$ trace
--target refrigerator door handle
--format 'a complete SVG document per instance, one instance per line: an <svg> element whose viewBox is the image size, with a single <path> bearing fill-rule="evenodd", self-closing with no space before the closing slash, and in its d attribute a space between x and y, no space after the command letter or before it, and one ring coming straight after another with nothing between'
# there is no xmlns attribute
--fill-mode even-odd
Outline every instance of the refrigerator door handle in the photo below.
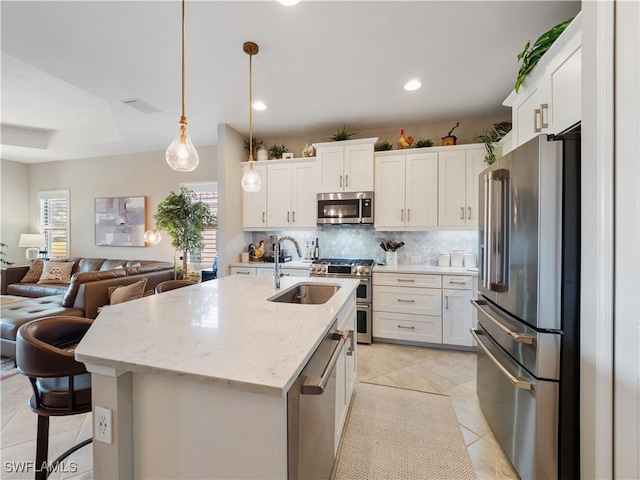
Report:
<svg viewBox="0 0 640 480"><path fill-rule="evenodd" d="M483 229L482 260L481 282L485 289L490 289L491 241L491 210L490 206L491 198L491 182L488 175L485 175L484 181L485 185L484 192L484 212Z"/></svg>
<svg viewBox="0 0 640 480"><path fill-rule="evenodd" d="M472 335L477 343L482 349L488 357L496 366L505 377L516 387L520 389L528 390L532 390L532 384L513 375L509 372L489 350L479 338L479 335L482 335L482 332L476 329L469 329Z"/></svg>
<svg viewBox="0 0 640 480"><path fill-rule="evenodd" d="M490 186L493 181L498 182L500 186L499 193L499 199L498 226L497 239L499 243L496 248L499 253L499 258L500 262L499 271L500 279L494 282L492 276L488 274L489 290L500 293L508 291L508 267L509 263L508 240L510 181L509 182L510 172L504 168L490 172ZM490 225L491 230L490 237L490 249L493 250L493 216L491 213L491 208L493 205L493 199L494 189L490 188Z"/></svg>
<svg viewBox="0 0 640 480"><path fill-rule="evenodd" d="M488 304L482 300L473 300L472 298L471 302L473 306L487 318L516 341L516 342L524 344L533 344L534 338L529 335L516 332L508 328L481 306Z"/></svg>

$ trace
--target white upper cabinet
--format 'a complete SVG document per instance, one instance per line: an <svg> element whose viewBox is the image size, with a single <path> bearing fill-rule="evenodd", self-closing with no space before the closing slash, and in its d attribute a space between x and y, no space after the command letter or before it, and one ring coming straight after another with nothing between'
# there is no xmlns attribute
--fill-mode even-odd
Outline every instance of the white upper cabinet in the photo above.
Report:
<svg viewBox="0 0 640 480"><path fill-rule="evenodd" d="M317 164L314 157L305 159L281 160L254 163L255 170L262 179L262 189L257 192L243 192L242 224L244 229L252 231L276 228L316 228ZM243 167L243 174L248 167L245 163Z"/></svg>
<svg viewBox="0 0 640 480"><path fill-rule="evenodd" d="M258 165L254 162L254 170L260 177L262 181L262 188L257 192L250 192L242 191L242 225L243 229L257 229L266 228L267 224L267 168L265 164ZM242 169L243 176L248 169L248 165L244 165Z"/></svg>
<svg viewBox="0 0 640 480"><path fill-rule="evenodd" d="M446 150L438 153L438 186L439 190L438 205L438 225L448 227L477 227L479 203L478 196L478 179L480 172L486 168L484 161L485 151L484 147L478 147L474 145L466 149Z"/></svg>
<svg viewBox="0 0 640 480"><path fill-rule="evenodd" d="M269 187L267 191L267 228L316 228L316 162L292 163L282 163L273 160L267 167L267 182Z"/></svg>
<svg viewBox="0 0 640 480"><path fill-rule="evenodd" d="M577 123L581 120L581 15L580 12L544 55L525 80L518 93L514 90L502 104L512 108L512 118L513 128L512 147L516 148L540 133L558 134Z"/></svg>
<svg viewBox="0 0 640 480"><path fill-rule="evenodd" d="M320 175L319 193L352 192L372 191L374 186L374 145L378 138L350 140L337 142L315 143L316 153Z"/></svg>
<svg viewBox="0 0 640 480"><path fill-rule="evenodd" d="M421 152L408 154L377 155L375 161L375 209L374 216L375 228L381 230L397 228L401 227L407 229L437 226L438 178L438 152Z"/></svg>

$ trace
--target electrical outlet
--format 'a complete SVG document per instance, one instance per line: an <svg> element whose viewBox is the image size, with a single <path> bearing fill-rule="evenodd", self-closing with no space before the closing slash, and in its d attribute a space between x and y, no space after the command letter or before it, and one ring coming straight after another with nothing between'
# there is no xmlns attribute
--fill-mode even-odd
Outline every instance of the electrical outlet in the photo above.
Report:
<svg viewBox="0 0 640 480"><path fill-rule="evenodd" d="M94 439L108 444L113 444L112 421L112 410L102 407L95 407L93 414L93 419Z"/></svg>

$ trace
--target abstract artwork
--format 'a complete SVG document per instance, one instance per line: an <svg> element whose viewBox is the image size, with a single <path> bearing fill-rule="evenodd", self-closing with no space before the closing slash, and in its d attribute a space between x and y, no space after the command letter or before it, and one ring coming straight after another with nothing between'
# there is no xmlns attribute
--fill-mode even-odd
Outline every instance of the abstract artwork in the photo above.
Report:
<svg viewBox="0 0 640 480"><path fill-rule="evenodd" d="M145 196L138 197L123 197L95 198L95 230L96 246L124 246L145 247L144 237L146 213L145 208Z"/></svg>

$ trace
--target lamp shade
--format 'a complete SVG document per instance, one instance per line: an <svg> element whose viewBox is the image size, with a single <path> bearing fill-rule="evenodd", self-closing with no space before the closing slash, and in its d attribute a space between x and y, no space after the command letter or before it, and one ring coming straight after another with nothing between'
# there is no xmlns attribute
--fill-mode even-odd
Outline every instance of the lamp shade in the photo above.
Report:
<svg viewBox="0 0 640 480"><path fill-rule="evenodd" d="M18 247L25 247L32 248L44 246L45 242L45 236L42 234L21 234Z"/></svg>

